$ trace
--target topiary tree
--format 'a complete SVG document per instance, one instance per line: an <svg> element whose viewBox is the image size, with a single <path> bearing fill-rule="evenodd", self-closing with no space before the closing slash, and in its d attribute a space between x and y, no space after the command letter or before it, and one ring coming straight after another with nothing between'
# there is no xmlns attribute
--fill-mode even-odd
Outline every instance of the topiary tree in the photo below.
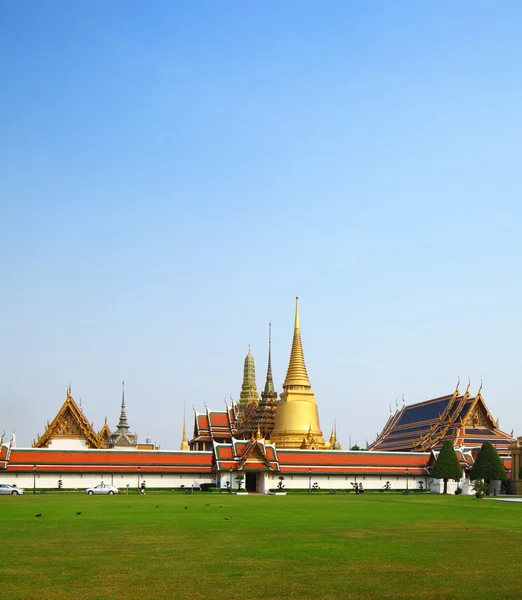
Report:
<svg viewBox="0 0 522 600"><path fill-rule="evenodd" d="M501 460L495 447L490 442L486 441L483 444L476 458L470 473L470 479L472 480L483 479L488 485L488 489L491 480L498 480L503 481L507 479L506 470Z"/></svg>
<svg viewBox="0 0 522 600"><path fill-rule="evenodd" d="M462 477L462 470L458 458L451 440L447 440L444 444L439 454L436 462L430 473L430 476L436 479L443 479L444 483L444 488L443 493L447 495L447 483L450 478L457 481Z"/></svg>

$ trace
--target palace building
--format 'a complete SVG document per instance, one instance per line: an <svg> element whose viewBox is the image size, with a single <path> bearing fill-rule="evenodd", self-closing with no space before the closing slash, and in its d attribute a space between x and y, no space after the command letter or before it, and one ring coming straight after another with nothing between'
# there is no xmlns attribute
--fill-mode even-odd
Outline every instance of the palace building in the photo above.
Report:
<svg viewBox="0 0 522 600"><path fill-rule="evenodd" d="M469 392L470 384L462 396L457 385L453 394L403 407L390 416L382 431L370 446L368 450L393 451L421 451L439 450L446 440L451 440L456 448L467 448L480 447L484 441L490 441L496 448L500 455L508 455L510 445L513 440L513 432L507 434L499 429L498 420L493 419L481 394L482 385L474 398Z"/></svg>
<svg viewBox="0 0 522 600"><path fill-rule="evenodd" d="M510 452L513 447L520 454L512 436L502 432L488 410L480 390L473 398L468 387L463 395L456 389L453 394L408 406L391 414L382 431L366 450L342 450L335 428L326 440L320 427L318 405L308 376L301 337L299 306L296 298L293 336L287 372L279 399L272 378L271 327L269 331L267 376L262 393L257 392L254 358L249 348L244 362L243 379L239 400L218 411L206 407L203 412L194 411L193 435L188 439L184 416L180 450L161 450L151 443L139 444L137 433L131 433L128 425L123 387L119 423L112 433L106 421L98 433L73 399L70 384L64 403L51 423L47 423L44 434L37 437L32 448L19 448L0 439L0 481L28 488L56 488L59 479L65 488L84 488L103 481L124 488L138 488L145 482L148 487L168 488L195 487L205 484L229 490L241 483L249 492L267 493L282 485L286 488L349 490L361 484L367 489L438 489L435 482L430 481L429 472L444 441L452 439L465 474L460 484L466 493L470 488L467 474L483 441L491 441L497 448L509 473L511 463Z"/></svg>

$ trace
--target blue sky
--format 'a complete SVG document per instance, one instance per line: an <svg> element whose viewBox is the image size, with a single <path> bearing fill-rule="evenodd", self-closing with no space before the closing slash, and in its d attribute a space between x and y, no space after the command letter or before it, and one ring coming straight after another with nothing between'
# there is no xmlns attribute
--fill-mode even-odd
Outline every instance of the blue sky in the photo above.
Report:
<svg viewBox="0 0 522 600"><path fill-rule="evenodd" d="M244 355L251 344L261 390L266 372L268 322L272 320L274 379L281 392L291 346L295 295L300 297L303 348L325 436L336 418L340 443L372 441L403 392L408 404L453 392L458 376L476 392L482 378L484 399L504 430L522 434L522 406L519 401L521 353L521 246L522 52L520 4L396 2L204 2L196 3L86 2L0 3L0 258L2 334L0 341L0 430L16 431L19 445L27 445L61 407L68 383L97 429L106 415L113 429L118 421L121 381L125 379L128 421L143 441L148 434L166 449L179 446L184 403L190 431L192 406L222 409L224 398L239 397Z"/></svg>

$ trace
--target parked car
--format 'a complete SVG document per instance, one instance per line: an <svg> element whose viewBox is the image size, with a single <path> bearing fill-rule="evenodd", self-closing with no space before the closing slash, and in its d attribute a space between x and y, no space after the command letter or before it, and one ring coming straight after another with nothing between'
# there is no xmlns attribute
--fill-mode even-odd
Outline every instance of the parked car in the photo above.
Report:
<svg viewBox="0 0 522 600"><path fill-rule="evenodd" d="M19 488L15 485L4 484L0 484L0 494L15 495L24 494L24 489L20 488Z"/></svg>
<svg viewBox="0 0 522 600"><path fill-rule="evenodd" d="M116 487L105 483L101 483L95 487L87 488L85 491L86 494L107 494L111 495L119 493L119 489Z"/></svg>

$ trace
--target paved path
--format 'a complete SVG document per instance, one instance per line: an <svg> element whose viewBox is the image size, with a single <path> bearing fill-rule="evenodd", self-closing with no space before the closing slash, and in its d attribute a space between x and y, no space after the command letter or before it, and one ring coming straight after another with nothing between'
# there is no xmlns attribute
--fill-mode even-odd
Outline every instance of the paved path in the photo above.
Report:
<svg viewBox="0 0 522 600"><path fill-rule="evenodd" d="M493 500L507 502L516 502L521 503L522 501L522 497L510 498L499 498L491 497L489 498L485 498L488 500Z"/></svg>

